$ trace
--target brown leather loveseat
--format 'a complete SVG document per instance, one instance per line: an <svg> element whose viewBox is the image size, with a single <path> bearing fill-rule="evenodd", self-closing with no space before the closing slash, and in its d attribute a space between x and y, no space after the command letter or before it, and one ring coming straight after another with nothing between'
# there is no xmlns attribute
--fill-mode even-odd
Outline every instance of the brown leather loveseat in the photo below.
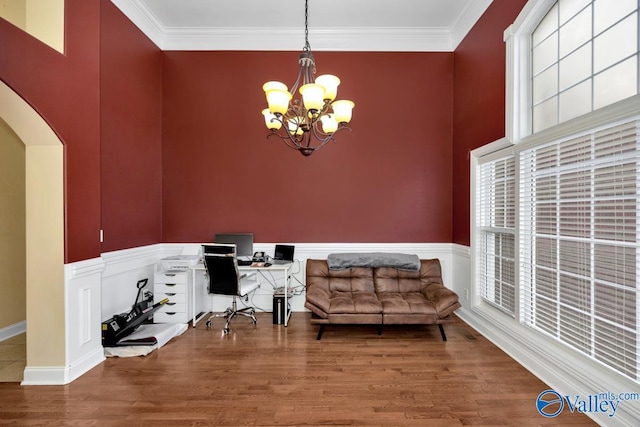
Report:
<svg viewBox="0 0 640 427"><path fill-rule="evenodd" d="M333 324L367 324L378 325L378 334L382 334L382 326L393 324L438 324L443 341L447 340L442 324L452 320L450 315L460 306L457 294L443 285L439 259L420 260L415 255L415 264L412 271L394 266L357 266L357 262L346 268L334 269L328 260L308 259L306 265L306 298L305 307L312 312L311 323L320 325L317 339L320 340L326 325Z"/></svg>

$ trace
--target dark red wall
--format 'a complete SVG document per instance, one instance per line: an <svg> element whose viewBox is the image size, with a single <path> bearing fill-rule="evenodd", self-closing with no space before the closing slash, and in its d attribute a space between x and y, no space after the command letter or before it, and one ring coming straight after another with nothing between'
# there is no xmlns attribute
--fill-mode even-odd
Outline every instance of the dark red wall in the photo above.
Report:
<svg viewBox="0 0 640 427"><path fill-rule="evenodd" d="M220 231L254 231L258 242L469 242L469 151L504 135L504 54L503 31L514 19L526 0L496 0L455 53L316 53L318 73L334 73L341 77L340 96L356 101L351 133L339 134L339 140L307 159L267 135L260 113L265 104L261 84L273 78L291 84L297 70L297 52L160 52L106 0L66 0L66 50L63 56L0 18L0 77L43 116L65 144L65 262L99 257L100 252L164 241L206 241ZM99 229L105 228L105 243L100 247Z"/></svg>
<svg viewBox="0 0 640 427"><path fill-rule="evenodd" d="M99 234L100 224L100 108L99 57L100 5L98 1L66 0L66 46L64 56L0 18L0 79L29 103L50 125L65 145L64 157L65 165L65 260L68 262L100 256Z"/></svg>
<svg viewBox="0 0 640 427"><path fill-rule="evenodd" d="M452 53L315 53L318 74L333 73L342 79L337 98L351 99L356 103L351 133L341 133L336 142L306 158L274 138L269 139L260 111L267 106L261 86L266 80L279 80L291 85L296 76L298 52L164 52L163 118L163 241L209 242L216 232L253 231L257 242L450 242L452 230L451 166L453 70Z"/></svg>
<svg viewBox="0 0 640 427"><path fill-rule="evenodd" d="M109 1L103 1L101 9L101 51L100 74L101 110L101 182L102 228L104 232L103 252L156 243L161 241L162 193L161 149L162 75L162 52Z"/></svg>
<svg viewBox="0 0 640 427"><path fill-rule="evenodd" d="M60 54L0 18L0 78L37 110L59 136L65 147L65 263L97 257L101 252L161 242L161 154L162 54L109 0L65 0L65 54ZM103 246L98 239L101 227L106 232Z"/></svg>
<svg viewBox="0 0 640 427"><path fill-rule="evenodd" d="M503 40L504 31L515 19L527 0L494 0L490 6L456 50L454 54L453 152L453 242L465 245L470 244L470 151L505 136L505 88L506 46Z"/></svg>

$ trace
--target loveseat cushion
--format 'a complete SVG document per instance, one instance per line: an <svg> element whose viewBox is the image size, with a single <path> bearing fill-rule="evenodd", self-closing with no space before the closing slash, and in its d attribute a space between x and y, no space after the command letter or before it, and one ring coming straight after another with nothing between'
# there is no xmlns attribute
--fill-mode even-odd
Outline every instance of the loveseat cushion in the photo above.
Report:
<svg viewBox="0 0 640 427"><path fill-rule="evenodd" d="M420 292L427 282L421 280L420 271L408 271L385 267L386 268L378 268L374 270L374 281L375 291L378 293L393 292L397 293Z"/></svg>
<svg viewBox="0 0 640 427"><path fill-rule="evenodd" d="M379 292L377 296L383 307L383 323L388 324L425 324L435 323L438 318L438 313L432 301L428 301L421 292L405 292L401 293L395 292Z"/></svg>
<svg viewBox="0 0 640 427"><path fill-rule="evenodd" d="M343 314L347 313L352 314L378 314L382 312L383 307L376 294L369 292L334 292L331 294L330 301L329 314Z"/></svg>

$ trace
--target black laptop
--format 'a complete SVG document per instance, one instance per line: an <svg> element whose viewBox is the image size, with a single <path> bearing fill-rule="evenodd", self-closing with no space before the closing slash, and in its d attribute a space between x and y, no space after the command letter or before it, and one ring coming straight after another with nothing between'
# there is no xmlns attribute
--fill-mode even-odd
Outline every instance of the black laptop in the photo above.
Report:
<svg viewBox="0 0 640 427"><path fill-rule="evenodd" d="M275 246L274 259L273 264L283 264L292 263L294 259L294 254L295 246L289 245L282 245L276 244Z"/></svg>

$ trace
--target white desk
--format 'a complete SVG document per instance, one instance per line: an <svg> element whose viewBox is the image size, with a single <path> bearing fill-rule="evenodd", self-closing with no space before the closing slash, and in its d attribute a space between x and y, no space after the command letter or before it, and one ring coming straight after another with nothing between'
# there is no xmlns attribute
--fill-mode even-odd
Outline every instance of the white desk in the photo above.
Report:
<svg viewBox="0 0 640 427"><path fill-rule="evenodd" d="M284 273L284 302L286 313L287 313L284 320L284 327L288 326L288 321L291 315L291 312L288 307L290 272L293 263L287 263L285 264L273 264L269 267L259 266L261 267L247 266L238 266L239 274L261 271L276 271ZM197 302L196 287L197 281L196 276L197 271L202 271L206 270L203 263L199 263L192 267L193 274L191 274L192 284L192 302L193 315L192 324L195 329L197 324L208 312L203 312L199 317L196 311ZM208 283L204 285L208 287Z"/></svg>

